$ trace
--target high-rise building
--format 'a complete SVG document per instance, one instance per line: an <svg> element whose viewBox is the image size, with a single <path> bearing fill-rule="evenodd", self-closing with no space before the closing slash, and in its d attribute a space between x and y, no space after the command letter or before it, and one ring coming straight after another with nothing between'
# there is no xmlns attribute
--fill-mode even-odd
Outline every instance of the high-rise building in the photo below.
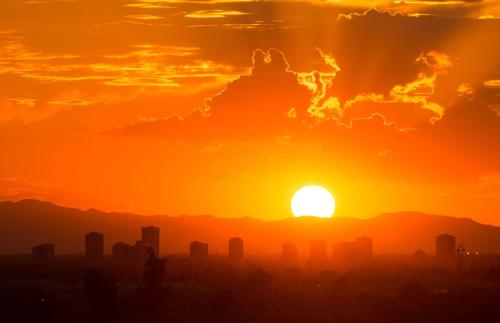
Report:
<svg viewBox="0 0 500 323"><path fill-rule="evenodd" d="M242 239L238 237L234 237L229 240L229 247L228 245L229 251L229 259L234 262L240 261L243 259L244 251L244 244Z"/></svg>
<svg viewBox="0 0 500 323"><path fill-rule="evenodd" d="M46 264L52 262L54 258L55 254L55 246L52 244L44 243L46 244L41 244L36 246L32 248L32 259L33 263L42 264Z"/></svg>
<svg viewBox="0 0 500 323"><path fill-rule="evenodd" d="M155 253L159 258L160 254L160 228L155 226L146 226L148 227L143 227L142 230L141 240L150 245L153 249Z"/></svg>
<svg viewBox="0 0 500 323"><path fill-rule="evenodd" d="M310 242L310 260L314 262L321 262L326 260L327 256L327 245L326 241L322 240L315 240Z"/></svg>
<svg viewBox="0 0 500 323"><path fill-rule="evenodd" d="M208 258L208 244L197 241L195 241L190 243L190 257L193 259L200 260Z"/></svg>
<svg viewBox="0 0 500 323"><path fill-rule="evenodd" d="M449 259L447 260L452 259L455 257L456 253L456 240L455 236L447 234L443 234L436 237L436 254L437 258L442 260Z"/></svg>
<svg viewBox="0 0 500 323"><path fill-rule="evenodd" d="M130 251L130 246L127 244L122 242L118 242L113 245L112 250L112 257L113 263L119 265L123 265L127 264L128 256L128 255Z"/></svg>
<svg viewBox="0 0 500 323"><path fill-rule="evenodd" d="M465 247L463 243L459 243L456 250L457 262L457 268L460 272L464 269L465 265L465 257L466 251Z"/></svg>
<svg viewBox="0 0 500 323"><path fill-rule="evenodd" d="M86 261L90 264L98 264L102 263L103 259L104 251L104 234L97 232L90 232L85 235L85 257Z"/></svg>
<svg viewBox="0 0 500 323"><path fill-rule="evenodd" d="M149 244L139 239L134 245L130 247L127 257L128 267L132 270L136 272L141 272L143 271L150 252L152 248Z"/></svg>
<svg viewBox="0 0 500 323"><path fill-rule="evenodd" d="M294 265L297 263L298 259L298 253L294 244L290 242L285 242L282 246L282 260L284 264L289 266Z"/></svg>

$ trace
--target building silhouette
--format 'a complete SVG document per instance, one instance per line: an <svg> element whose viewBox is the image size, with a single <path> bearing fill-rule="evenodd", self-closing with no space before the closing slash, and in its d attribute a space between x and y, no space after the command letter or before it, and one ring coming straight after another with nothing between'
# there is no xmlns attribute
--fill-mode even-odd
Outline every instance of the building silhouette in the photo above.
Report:
<svg viewBox="0 0 500 323"><path fill-rule="evenodd" d="M228 249L229 260L235 262L241 261L243 259L244 253L244 244L242 239L238 237L234 237L229 240Z"/></svg>
<svg viewBox="0 0 500 323"><path fill-rule="evenodd" d="M33 263L40 264L46 264L52 262L55 256L55 246L52 244L45 243L33 247L32 250L32 259Z"/></svg>
<svg viewBox="0 0 500 323"><path fill-rule="evenodd" d="M461 274L461 272L465 267L465 257L466 251L465 247L463 243L459 243L456 250L457 262L457 269Z"/></svg>
<svg viewBox="0 0 500 323"><path fill-rule="evenodd" d="M346 241L340 242L334 245L332 251L334 262L341 266L345 266L350 267L354 266L367 265L371 261L373 253L373 241L371 237L359 237L354 241Z"/></svg>
<svg viewBox="0 0 500 323"><path fill-rule="evenodd" d="M144 268L149 253L152 248L149 244L144 241L140 240L130 247L127 256L127 262L128 268L135 272L143 272Z"/></svg>
<svg viewBox="0 0 500 323"><path fill-rule="evenodd" d="M193 259L198 260L202 260L208 258L208 244L197 241L195 241L190 243L190 257Z"/></svg>
<svg viewBox="0 0 500 323"><path fill-rule="evenodd" d="M455 236L447 234L443 234L436 237L436 255L439 260L449 260L454 258L455 257L456 249L456 240Z"/></svg>
<svg viewBox="0 0 500 323"><path fill-rule="evenodd" d="M113 263L118 265L122 265L122 266L127 264L127 262L130 250L130 245L122 242L118 242L113 245L112 250L112 259Z"/></svg>
<svg viewBox="0 0 500 323"><path fill-rule="evenodd" d="M314 262L321 262L326 260L327 256L327 244L325 240L315 240L310 242L310 260Z"/></svg>
<svg viewBox="0 0 500 323"><path fill-rule="evenodd" d="M85 235L85 258L88 264L99 264L103 262L104 250L104 234L97 232L90 232Z"/></svg>
<svg viewBox="0 0 500 323"><path fill-rule="evenodd" d="M155 226L147 226L142 228L141 240L150 245L153 249L155 253L159 258L160 254L160 228Z"/></svg>
<svg viewBox="0 0 500 323"><path fill-rule="evenodd" d="M290 242L285 242L282 246L282 251L281 256L282 254L282 260L284 264L289 266L294 265L297 263L298 259L298 253L294 244Z"/></svg>

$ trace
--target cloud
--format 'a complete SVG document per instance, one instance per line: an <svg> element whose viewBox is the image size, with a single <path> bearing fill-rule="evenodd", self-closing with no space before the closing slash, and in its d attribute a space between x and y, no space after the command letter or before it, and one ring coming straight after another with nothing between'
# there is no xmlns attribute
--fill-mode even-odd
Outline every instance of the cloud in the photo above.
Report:
<svg viewBox="0 0 500 323"><path fill-rule="evenodd" d="M432 70L436 74L446 74L449 70L449 69L453 67L453 61L451 57L447 54L436 51L430 51L421 55L415 60L418 62L422 62Z"/></svg>
<svg viewBox="0 0 500 323"><path fill-rule="evenodd" d="M160 3L148 2L138 2L134 3L130 3L123 5L126 7L134 8L149 9L167 9L176 8L173 6L171 6Z"/></svg>
<svg viewBox="0 0 500 323"><path fill-rule="evenodd" d="M500 19L500 18L490 14L486 14L488 15L482 15L478 17L478 19L483 20L499 19Z"/></svg>
<svg viewBox="0 0 500 323"><path fill-rule="evenodd" d="M160 20L165 18L163 17L153 15L137 14L133 14L135 15L127 15L126 18L134 19L139 20Z"/></svg>
<svg viewBox="0 0 500 323"><path fill-rule="evenodd" d="M308 117L308 111L313 94L299 82L297 73L289 71L288 63L281 51L273 49L267 51L255 50L252 57L252 66L249 75L244 75L229 83L223 91L207 100L205 108L194 112L184 119L176 117L152 123L142 123L116 130L112 132L128 135L158 135L176 139L209 141L214 140L262 139L287 135L291 132L296 132L298 128L304 127L298 119ZM291 114L299 118L290 118Z"/></svg>
<svg viewBox="0 0 500 323"><path fill-rule="evenodd" d="M230 10L225 10L216 9L212 10L199 10L188 13L184 15L184 17L189 18L208 19L219 18L223 18L231 16L235 16L248 15L248 13L240 11Z"/></svg>
<svg viewBox="0 0 500 323"><path fill-rule="evenodd" d="M474 89L471 83L462 83L458 86L457 91L460 96L471 95L474 93Z"/></svg>
<svg viewBox="0 0 500 323"><path fill-rule="evenodd" d="M313 94L310 105L307 111L310 117L318 121L326 120L331 118L338 119L342 113L339 100L335 97L327 97L327 90L332 87L332 83L337 74L341 69L333 56L324 52L317 47L316 50L329 70L321 72L315 71L308 73L298 73L298 82L308 88Z"/></svg>
<svg viewBox="0 0 500 323"><path fill-rule="evenodd" d="M268 30L284 30L292 27L284 25L279 21L264 22L262 21L255 21L257 22L243 23L224 23L202 24L186 25L187 28L213 29L217 30L221 29L232 30L259 30L263 31Z"/></svg>
<svg viewBox="0 0 500 323"><path fill-rule="evenodd" d="M491 89L500 89L500 80L487 80L489 81L485 81L484 84L485 87Z"/></svg>
<svg viewBox="0 0 500 323"><path fill-rule="evenodd" d="M356 18L369 17L376 17L381 15L390 17L397 16L402 16L402 14L397 12L393 13L389 13L391 12L377 10L376 8L370 8L361 13L357 12L353 12L345 14L346 13L342 13L337 16L337 20L341 22L344 21L349 21Z"/></svg>
<svg viewBox="0 0 500 323"><path fill-rule="evenodd" d="M444 112L444 108L436 102L429 102L428 98L434 93L436 75L430 76L430 77L423 74L419 74L418 79L408 84L395 86L391 91L389 95L397 102L410 103L420 105L421 109L429 110L436 114L437 118L441 118Z"/></svg>
<svg viewBox="0 0 500 323"><path fill-rule="evenodd" d="M38 100L33 98L19 97L15 97L17 98L11 98L8 100L17 105L22 105L26 106L31 107L35 106Z"/></svg>
<svg viewBox="0 0 500 323"><path fill-rule="evenodd" d="M107 95L110 100L116 103L117 92L141 93L145 100L148 92L166 91L193 94L211 89L218 90L228 82L238 77L244 70L228 65L205 59L199 47L191 46L174 46L145 43L136 44L114 53L102 53L98 55L79 55L71 53L42 51L27 46L25 37L15 30L3 30L0 37L0 79L3 85L0 95L0 123L15 120L23 122L32 122L47 118L65 108L98 104L103 101L103 97ZM121 97L130 99L130 95L122 93ZM77 96L73 97L74 92L79 92Z"/></svg>
<svg viewBox="0 0 500 323"><path fill-rule="evenodd" d="M138 44L132 46L133 51L117 54L107 54L96 57L92 61L73 54L53 54L45 52L32 50L25 45L23 38L16 37L10 36L0 41L0 75L12 73L24 78L32 79L42 82L74 82L92 80L111 86L171 87L178 87L183 79L188 78L222 79L226 81L237 76L233 71L233 67L208 60L200 59L200 49L196 47L182 46L167 46L152 44Z"/></svg>
<svg viewBox="0 0 500 323"><path fill-rule="evenodd" d="M490 173L498 170L499 167L497 162L500 157L500 116L490 108L489 104L480 99L474 99L472 100L464 98L448 109L442 119L433 126L427 126L422 128L418 133L418 144L436 147L436 151L441 150L434 158L441 159L441 163L446 164L445 158L448 158L448 163L458 163L467 165L467 171L469 176L477 176L483 172ZM456 166L449 166L453 168Z"/></svg>
<svg viewBox="0 0 500 323"><path fill-rule="evenodd" d="M416 79L408 83L394 86L386 94L374 93L359 94L343 103L334 95L334 79L342 70L333 56L319 49L317 51L328 70L297 73L290 71L288 63L282 52L272 49L266 52L259 50L254 51L252 59L253 64L250 75L243 76L231 83L219 94L208 99L205 108L195 112L184 120L176 118L148 123L142 123L123 128L118 131L129 135L153 134L161 128L171 128L163 136L172 136L176 139L183 139L188 128L197 129L187 136L191 141L196 138L196 133L204 133L203 138L207 140L213 133L217 133L216 139L233 138L246 138L289 135L303 132L317 124L331 119L350 128L355 120L371 118L375 115L384 118L384 124L393 126L397 130L415 129L425 123L432 123L442 118L446 108L431 99L435 92L437 78L446 74L453 64L448 55L435 51L419 55L416 61L423 64L430 70L429 74L419 73ZM252 136L249 128L258 126L260 134ZM298 97L293 95L300 93Z"/></svg>
<svg viewBox="0 0 500 323"><path fill-rule="evenodd" d="M422 125L438 118L437 114L431 111L425 109L417 102L404 102L391 99L387 100L379 94L369 94L365 95L360 95L350 101L346 102L345 109L342 118L343 122L351 126L353 121L362 118L366 118L376 114L384 117L387 122L393 123L398 130L403 130L414 129Z"/></svg>
<svg viewBox="0 0 500 323"><path fill-rule="evenodd" d="M408 83L393 86L387 94L371 92L357 95L353 98L345 101L342 111L342 121L349 125L351 125L353 119L369 117L374 114L380 114L388 121L394 123L398 129L402 130L415 128L425 123L434 122L442 118L445 111L445 107L431 99L435 93L437 78L448 73L453 65L452 61L448 55L435 51L431 51L425 54L421 54L416 60L416 62L422 63L432 71L427 74L423 72L418 73L417 78Z"/></svg>
<svg viewBox="0 0 500 323"><path fill-rule="evenodd" d="M432 52L419 56L418 62L429 71L419 73L416 79L405 84L397 85L385 94L373 93L360 94L348 100L342 106L336 97L328 95L328 89L335 86L333 80L344 71L342 67L336 67L324 52L320 51L323 63L331 69L324 72L298 73L292 71L282 52L275 50L256 50L253 55L252 66L249 73L229 83L223 91L207 100L205 107L184 118L176 117L140 123L110 131L113 135L159 137L175 141L194 142L203 142L209 147L230 141L244 141L261 142L283 137L289 138L288 142L316 142L324 145L324 154L333 160L338 156L351 160L353 165L369 163L372 167L388 178L410 177L416 180L438 180L451 181L476 178L485 172L498 170L497 160L500 156L500 117L484 102L471 96L478 95L468 84L461 86L463 91L454 91L455 102L445 108L431 100L438 85L437 80L446 76L452 66L444 53ZM458 172L464 172L459 179L452 177ZM420 164L418 172L413 166L414 162Z"/></svg>

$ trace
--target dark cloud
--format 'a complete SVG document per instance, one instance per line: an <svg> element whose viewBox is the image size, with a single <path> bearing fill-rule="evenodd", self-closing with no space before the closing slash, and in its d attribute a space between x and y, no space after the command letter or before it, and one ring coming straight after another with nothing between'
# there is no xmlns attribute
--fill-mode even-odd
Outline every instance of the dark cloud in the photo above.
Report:
<svg viewBox="0 0 500 323"><path fill-rule="evenodd" d="M337 32L343 36L334 39L332 43L322 49L333 54L342 70L335 79L329 95L338 97L343 102L363 93L388 93L395 85L408 83L412 81L418 73L425 72L421 63L415 60L422 54L434 51L448 54L453 60L453 68L447 78L441 78L440 88L450 94L460 83L467 82L478 84L487 79L495 79L500 71L500 61L496 55L500 50L500 43L494 40L500 31L500 21L483 21L476 19L455 19L430 16L413 17L401 14L392 14L375 10L371 10L361 14L352 14L353 19L344 19L338 22Z"/></svg>
<svg viewBox="0 0 500 323"><path fill-rule="evenodd" d="M229 140L266 138L286 135L304 127L298 119L289 117L291 111L302 117L306 115L313 94L305 87L299 83L297 74L288 70L288 64L282 52L272 49L265 52L257 49L253 55L253 66L249 75L242 76L238 79L229 83L222 92L206 100L206 109L197 110L182 121L179 117L175 117L160 121L142 123L120 129L112 132L126 135L153 136L160 136L172 139L179 139L200 141L207 140Z"/></svg>
<svg viewBox="0 0 500 323"><path fill-rule="evenodd" d="M387 178L411 178L418 181L441 180L451 182L467 180L473 182L483 175L500 171L497 161L500 157L500 117L492 108L487 96L479 90L474 90L462 95L455 89L455 100L442 110L442 116L427 106L434 104L426 98L425 90L417 81L401 86L417 93L406 92L400 89L406 96L401 98L392 93L387 97L375 94L356 97L349 101L341 117L312 118L309 110L317 92L312 91L300 82L297 74L289 70L288 63L279 50L260 51L254 51L252 72L228 84L223 91L206 102L207 108L196 112L184 119L176 118L138 124L112 131L116 134L128 136L147 136L167 138L171 140L221 142L239 140L259 141L281 136L290 136L293 142L319 142L324 144L326 158L333 160L350 160L354 166L370 164L370 170L376 170ZM436 77L447 63L440 54L434 53L431 62L433 74L421 77L433 88ZM314 73L316 86L321 85L321 74Z"/></svg>

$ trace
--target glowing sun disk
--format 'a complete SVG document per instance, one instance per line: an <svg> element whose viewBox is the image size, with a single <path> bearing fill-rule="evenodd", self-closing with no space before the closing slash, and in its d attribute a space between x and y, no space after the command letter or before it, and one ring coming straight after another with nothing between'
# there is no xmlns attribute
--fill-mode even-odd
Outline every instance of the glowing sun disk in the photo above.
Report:
<svg viewBox="0 0 500 323"><path fill-rule="evenodd" d="M300 188L294 195L291 202L291 209L295 217L308 216L327 218L331 217L335 211L335 201L331 193L326 189L320 186L311 185Z"/></svg>

